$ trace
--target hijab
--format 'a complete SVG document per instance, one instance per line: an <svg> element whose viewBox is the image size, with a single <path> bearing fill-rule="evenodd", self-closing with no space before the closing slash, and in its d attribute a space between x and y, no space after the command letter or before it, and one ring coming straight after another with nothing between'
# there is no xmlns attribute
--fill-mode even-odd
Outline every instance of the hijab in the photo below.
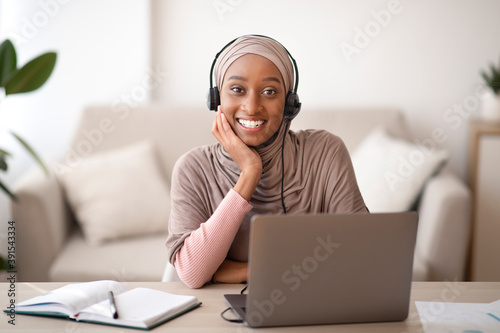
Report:
<svg viewBox="0 0 500 333"><path fill-rule="evenodd" d="M222 87L225 73L232 63L241 57L247 54L255 54L267 58L277 67L280 72L287 92L293 89L294 77L293 67L288 52L280 43L273 39L268 37L257 35L246 35L237 39L222 50L216 61L214 71L217 86ZM255 148L261 157L263 165L263 173L261 179L261 183L267 186L258 187L254 193L255 198L263 199L269 195L281 197L281 177L277 177L281 172L281 163L272 163L273 158L280 156L283 139L289 128L289 123L282 122L276 134L267 142ZM239 167L232 160L225 150L220 146L217 152L218 159L227 169L232 171L239 179Z"/></svg>
<svg viewBox="0 0 500 333"><path fill-rule="evenodd" d="M247 54L254 54L259 55L268 59L277 67L281 74L284 82L285 90L287 92L293 89L294 77L293 66L287 51L281 44L273 39L267 37L254 35L247 35L239 38L224 48L217 58L214 69L215 80L217 87L221 88L225 74L230 65L239 58Z"/></svg>

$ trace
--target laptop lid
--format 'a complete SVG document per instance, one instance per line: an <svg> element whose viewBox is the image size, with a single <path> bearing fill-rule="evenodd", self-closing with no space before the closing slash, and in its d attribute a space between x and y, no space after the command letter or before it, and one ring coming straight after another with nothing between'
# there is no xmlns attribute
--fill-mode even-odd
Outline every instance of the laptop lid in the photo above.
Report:
<svg viewBox="0 0 500 333"><path fill-rule="evenodd" d="M248 288L245 310L245 323L252 327L348 323L405 320L408 314L414 251L418 218L415 212L403 213L294 215L279 216L263 215L253 217L251 225Z"/></svg>

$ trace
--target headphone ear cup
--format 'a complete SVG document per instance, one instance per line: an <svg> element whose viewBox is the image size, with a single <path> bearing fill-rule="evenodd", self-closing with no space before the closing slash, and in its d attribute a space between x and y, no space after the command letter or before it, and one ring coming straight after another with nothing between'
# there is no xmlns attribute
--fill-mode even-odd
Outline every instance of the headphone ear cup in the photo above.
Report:
<svg viewBox="0 0 500 333"><path fill-rule="evenodd" d="M294 92L290 91L289 91L287 95L286 100L284 114L284 121L289 122L295 118L300 111L301 107L301 105L298 94Z"/></svg>
<svg viewBox="0 0 500 333"><path fill-rule="evenodd" d="M218 107L220 104L220 97L219 92L217 87L211 87L208 92L207 95L207 107L210 109L208 110L217 111Z"/></svg>

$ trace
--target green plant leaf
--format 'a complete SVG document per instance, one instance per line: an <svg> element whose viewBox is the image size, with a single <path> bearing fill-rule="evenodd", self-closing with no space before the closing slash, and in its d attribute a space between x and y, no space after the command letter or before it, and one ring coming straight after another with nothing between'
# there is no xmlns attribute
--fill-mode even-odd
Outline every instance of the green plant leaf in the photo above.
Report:
<svg viewBox="0 0 500 333"><path fill-rule="evenodd" d="M2 256L0 254L0 271L3 271L10 270L14 267L10 267L9 262L9 261Z"/></svg>
<svg viewBox="0 0 500 333"><path fill-rule="evenodd" d="M12 156L10 153L0 148L0 155Z"/></svg>
<svg viewBox="0 0 500 333"><path fill-rule="evenodd" d="M6 159L6 158L11 156L12 155L8 152L0 148L0 170L7 171L8 167L8 165Z"/></svg>
<svg viewBox="0 0 500 333"><path fill-rule="evenodd" d="M490 65L490 69L492 74L491 76L493 81L496 78L494 77L498 77L500 76L500 72L495 68L494 64L491 63Z"/></svg>
<svg viewBox="0 0 500 333"><path fill-rule="evenodd" d="M13 132L11 130L11 133L24 147L32 156L37 162L44 171L47 176L49 173L48 169L43 162L36 152L32 149L26 141L19 136Z"/></svg>
<svg viewBox="0 0 500 333"><path fill-rule="evenodd" d="M490 83L490 79L487 73L483 71L481 71L481 75L484 80L486 84L489 84Z"/></svg>
<svg viewBox="0 0 500 333"><path fill-rule="evenodd" d="M8 268L10 268L7 260L5 260L1 255L0 258L0 271L5 271L10 269Z"/></svg>
<svg viewBox="0 0 500 333"><path fill-rule="evenodd" d="M5 160L5 155L0 155L0 170L7 171L8 167L8 165L6 159Z"/></svg>
<svg viewBox="0 0 500 333"><path fill-rule="evenodd" d="M1 189L13 200L17 202L18 200L16 196L4 185L2 181L0 181L0 189Z"/></svg>
<svg viewBox="0 0 500 333"><path fill-rule="evenodd" d="M2 84L6 79L8 77L16 70L17 62L17 57L15 49L11 41L7 39L0 45L0 86L4 86Z"/></svg>
<svg viewBox="0 0 500 333"><path fill-rule="evenodd" d="M44 54L43 54L24 65L21 69L17 70L8 77L4 83L5 91L6 95L29 92L37 89L45 83L50 76L54 68L57 58L57 54L53 52L49 52Z"/></svg>

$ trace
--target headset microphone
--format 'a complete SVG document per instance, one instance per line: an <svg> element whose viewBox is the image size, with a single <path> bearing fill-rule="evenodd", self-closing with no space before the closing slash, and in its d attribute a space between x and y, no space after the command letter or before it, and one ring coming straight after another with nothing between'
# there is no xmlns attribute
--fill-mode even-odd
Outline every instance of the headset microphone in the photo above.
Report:
<svg viewBox="0 0 500 333"><path fill-rule="evenodd" d="M293 65L295 76L293 89L287 93L284 110L284 121L289 122L297 116L301 108L301 104L297 92L299 77L298 68L296 62L287 49L283 46L289 57ZM217 53L212 63L210 71L210 87L207 94L207 107L213 111L217 111L218 107L220 104L220 94L217 86L213 86L213 74L215 65L218 58L223 51L240 37L238 37L227 44ZM253 36L262 37L277 41L269 37L261 35L244 35L247 36Z"/></svg>

